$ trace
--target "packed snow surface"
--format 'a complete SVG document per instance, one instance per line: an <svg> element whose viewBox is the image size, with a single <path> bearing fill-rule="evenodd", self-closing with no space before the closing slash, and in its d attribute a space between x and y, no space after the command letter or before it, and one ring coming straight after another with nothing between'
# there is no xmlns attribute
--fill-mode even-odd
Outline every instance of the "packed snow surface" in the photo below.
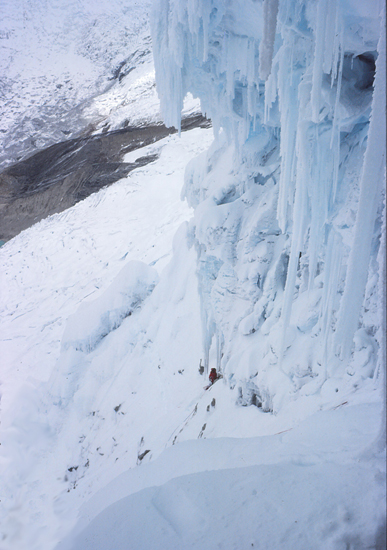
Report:
<svg viewBox="0 0 387 550"><path fill-rule="evenodd" d="M156 155L158 159L63 213L44 220L1 247L1 337L2 447L1 550L209 549L381 549L385 547L386 486L385 433L385 9L382 2L318 0L154 0L151 19L152 43L158 95L166 124L179 127L186 94L200 99L201 109L212 121L214 129L196 129L129 153L128 163L141 156ZM79 9L96 10L94 27L102 32L106 13L100 4L72 3L69 18ZM27 20L33 29L49 24L51 11L40 9ZM216 367L222 378L205 391L209 368ZM154 96L144 92L138 104L152 110ZM146 29L148 9L133 2ZM100 106L125 77L95 100ZM122 124L119 108L108 124ZM17 145L7 137L10 152ZM134 102L127 113L136 116Z"/></svg>
<svg viewBox="0 0 387 550"><path fill-rule="evenodd" d="M77 532L58 546L58 550L72 549L83 550L124 549L153 550L189 548L198 550L256 548L280 548L306 550L313 548L344 548L349 544L356 548L382 548L382 533L373 534L375 517L383 518L383 510L377 511L374 506L383 496L383 482L374 482L375 466L368 458L352 460L366 432L372 438L373 405L355 407L343 407L316 414L286 433L263 437L241 439L221 438L185 442L164 452L159 459L136 470L130 470L109 484L84 506ZM332 422L338 431L332 432Z"/></svg>

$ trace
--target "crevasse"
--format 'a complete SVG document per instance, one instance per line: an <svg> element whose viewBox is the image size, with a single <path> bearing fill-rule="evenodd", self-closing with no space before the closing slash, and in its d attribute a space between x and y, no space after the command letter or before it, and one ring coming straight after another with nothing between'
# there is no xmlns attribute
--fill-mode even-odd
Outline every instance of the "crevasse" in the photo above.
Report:
<svg viewBox="0 0 387 550"><path fill-rule="evenodd" d="M364 348L380 349L379 308L381 259L379 252L385 178L385 14L378 0L365 4L350 0L263 0L155 0L152 21L152 31L157 87L166 124L180 129L181 109L187 91L200 98L202 111L213 123L215 139L208 153L187 166L183 195L196 210L190 227L190 244L197 250L197 272L202 311L204 362L220 368L231 387L240 386L240 404L255 404L273 412L294 395L314 393L334 377L346 387L356 389L370 377L379 378L382 363L377 353L369 354L365 365Z"/></svg>

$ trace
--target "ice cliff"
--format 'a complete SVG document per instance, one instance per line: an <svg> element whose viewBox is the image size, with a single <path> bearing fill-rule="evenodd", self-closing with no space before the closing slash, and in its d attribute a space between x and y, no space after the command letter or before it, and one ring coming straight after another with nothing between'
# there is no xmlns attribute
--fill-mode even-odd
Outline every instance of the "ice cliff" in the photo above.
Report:
<svg viewBox="0 0 387 550"><path fill-rule="evenodd" d="M213 357L231 386L239 385L241 404L256 404L266 410L278 410L283 400L313 393L322 387L332 392L335 378L355 388L366 379L380 376L383 352L382 320L378 308L384 292L380 280L384 257L380 242L384 205L385 151L385 26L382 3L326 0L243 1L237 0L156 0L152 27L157 86L166 123L179 128L183 97L188 91L200 98L202 110L213 122L216 138L210 150L187 166L183 195L196 211L186 240L196 249L206 367Z"/></svg>

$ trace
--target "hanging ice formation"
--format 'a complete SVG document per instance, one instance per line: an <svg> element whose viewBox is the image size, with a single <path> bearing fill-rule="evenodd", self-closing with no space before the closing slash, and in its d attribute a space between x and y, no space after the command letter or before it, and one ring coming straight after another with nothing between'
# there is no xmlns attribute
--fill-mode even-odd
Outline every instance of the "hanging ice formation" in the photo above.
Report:
<svg viewBox="0 0 387 550"><path fill-rule="evenodd" d="M379 377L381 366L378 351L383 338L378 303L382 286L378 281L384 254L379 253L385 177L385 15L382 1L375 0L364 3L348 0L155 0L152 29L157 86L166 124L180 128L180 112L187 91L200 98L203 113L212 120L216 138L208 153L187 166L183 195L195 209L188 240L197 250L197 271L202 307L205 365L215 360L231 386L240 385L240 403L254 403L266 410L276 410L285 397L299 392L312 393L332 376L356 387L369 377Z"/></svg>

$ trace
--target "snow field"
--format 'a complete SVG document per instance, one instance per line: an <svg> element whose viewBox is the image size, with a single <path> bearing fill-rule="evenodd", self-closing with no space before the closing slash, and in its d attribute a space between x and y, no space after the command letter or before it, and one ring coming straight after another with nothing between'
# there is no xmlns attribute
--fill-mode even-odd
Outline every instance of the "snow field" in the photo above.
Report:
<svg viewBox="0 0 387 550"><path fill-rule="evenodd" d="M273 436L241 439L221 438L185 442L168 449L155 461L124 473L93 497L81 510L80 520L74 532L56 550L117 548L159 549L166 548L209 549L271 548L308 549L312 547L326 549L353 547L382 548L382 524L385 505L383 498L384 477L375 474L376 462L360 458L365 432L371 441L376 434L375 418L378 414L379 405L365 405L354 407L346 406L313 415L292 430ZM338 430L332 432L332 421Z"/></svg>
<svg viewBox="0 0 387 550"><path fill-rule="evenodd" d="M138 122L142 115L146 113L145 119L160 120L158 105L154 90L154 72L150 46L150 36L148 14L150 4L149 0L137 1L112 0L108 6L101 0L92 1L38 1L4 0L0 7L0 63L2 75L1 85L2 97L0 104L3 151L0 160L3 165L15 162L21 157L52 144L94 129L98 126L122 127L128 116L130 124ZM134 96L138 101L138 118L132 105ZM116 116L121 109L121 117Z"/></svg>
<svg viewBox="0 0 387 550"><path fill-rule="evenodd" d="M153 266L146 269L162 272L171 256L173 236L179 226L190 214L190 209L179 199L184 167L189 159L212 141L212 131L196 129L178 136L171 136L144 151L138 150L137 155L160 153L158 160L134 172L126 179L86 199L72 209L44 220L10 241L0 249L4 268L1 274L2 318L1 355L4 361L1 375L3 444L2 451L6 473L5 497L2 502L8 517L8 527L16 538L28 535L34 540L37 514L43 520L43 540L37 538L36 547L43 548L45 538L49 542L58 525L52 507L57 495L69 488L72 476L67 471L78 457L78 440L90 431L92 438L108 439L114 450L114 440L101 431L98 436L102 415L96 410L103 399L110 414L108 423L124 417L121 410L118 414L113 409L131 397L134 411L138 400L146 415L147 404L136 396L137 380L145 368L139 352L133 361L133 375L127 379L124 356L135 344L141 329L136 327L109 349L104 338L96 351L89 353L91 336L100 325L98 320L109 313L101 306L111 297L122 310L125 298L116 278L120 272L124 283L132 260L140 261ZM121 376L126 380L117 395L105 398L117 374L124 369ZM35 494L37 484L42 503L36 500L29 519L29 501L24 492ZM170 308L181 299L181 291L164 283L164 292L175 293L176 297ZM66 339L84 341L84 352L66 344ZM134 450L144 434L136 432ZM27 507L24 517L18 511L18 505ZM176 372L185 366L177 364L175 358L173 368ZM137 455L133 452L129 464L136 464ZM156 331L161 322L158 317L154 322ZM150 356L150 365L155 365L157 358ZM146 348L146 337L138 346ZM82 303L83 313L75 314ZM85 431L81 429L83 418L86 422ZM31 435L23 441L25 430ZM59 445L57 457L52 451ZM160 389L156 386L153 391L158 395ZM151 323L148 316L144 326ZM130 318L123 319L123 327ZM64 482L66 471L69 481Z"/></svg>

